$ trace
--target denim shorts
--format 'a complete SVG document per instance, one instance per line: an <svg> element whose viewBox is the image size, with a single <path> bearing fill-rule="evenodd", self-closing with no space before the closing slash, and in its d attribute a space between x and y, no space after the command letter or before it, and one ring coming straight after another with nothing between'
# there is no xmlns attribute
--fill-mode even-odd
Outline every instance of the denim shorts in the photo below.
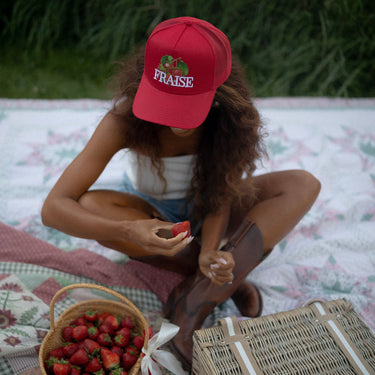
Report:
<svg viewBox="0 0 375 375"><path fill-rule="evenodd" d="M179 199L159 200L152 197L148 195L138 191L134 187L125 172L121 184L119 188L120 191L128 193L135 195L139 197L150 204L161 214L162 218L166 219L167 221L175 223L187 220L191 222L193 221L193 208L194 206L192 197L189 199L183 198Z"/></svg>

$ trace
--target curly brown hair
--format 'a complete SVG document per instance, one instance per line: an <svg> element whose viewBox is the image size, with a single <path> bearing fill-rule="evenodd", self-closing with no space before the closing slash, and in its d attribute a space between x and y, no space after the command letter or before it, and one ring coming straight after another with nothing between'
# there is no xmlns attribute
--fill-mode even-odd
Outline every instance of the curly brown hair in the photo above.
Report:
<svg viewBox="0 0 375 375"><path fill-rule="evenodd" d="M256 162L264 153L261 130L262 126L259 114L252 102L243 69L237 61L233 59L231 74L227 80L217 89L213 104L207 117L202 125L202 135L197 150L197 156L189 194L193 194L195 206L195 213L199 218L209 213L218 213L225 205L235 203L248 206L252 205L256 196L256 192L252 180L252 175L256 167ZM141 47L137 52L120 64L120 68L115 76L114 82L117 83L117 93L114 98L114 106L111 112L124 118L127 124L132 125L127 127L126 135L129 147L139 153L148 155L163 181L163 163L160 157L161 146L157 140L162 125L151 124L135 117L132 111L132 104L144 69L144 47Z"/></svg>

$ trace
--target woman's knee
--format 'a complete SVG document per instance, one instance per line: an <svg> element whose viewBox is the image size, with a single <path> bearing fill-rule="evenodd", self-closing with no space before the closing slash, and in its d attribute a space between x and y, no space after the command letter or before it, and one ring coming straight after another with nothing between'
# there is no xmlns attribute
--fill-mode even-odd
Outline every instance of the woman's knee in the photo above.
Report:
<svg viewBox="0 0 375 375"><path fill-rule="evenodd" d="M257 176L253 179L258 193L258 202L282 196L282 195L293 196L297 199L316 199L321 187L318 179L309 172L295 169L296 170L289 170L273 172Z"/></svg>
<svg viewBox="0 0 375 375"><path fill-rule="evenodd" d="M321 189L321 184L319 180L311 173L307 171L303 170L296 170L292 171L295 177L295 186L299 191L300 193L304 195L307 200L315 201Z"/></svg>

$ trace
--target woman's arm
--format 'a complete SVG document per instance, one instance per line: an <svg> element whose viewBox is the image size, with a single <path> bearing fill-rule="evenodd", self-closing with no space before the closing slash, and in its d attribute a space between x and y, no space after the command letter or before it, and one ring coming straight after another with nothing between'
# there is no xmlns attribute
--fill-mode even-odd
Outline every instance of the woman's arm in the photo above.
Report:
<svg viewBox="0 0 375 375"><path fill-rule="evenodd" d="M201 234L201 251L199 261L201 271L215 283L220 285L231 281L232 277L231 273L234 266L232 254L227 252L219 251L221 241L225 232L226 232L231 212L230 206L229 205L217 214L209 214L203 219Z"/></svg>
<svg viewBox="0 0 375 375"><path fill-rule="evenodd" d="M126 124L115 115L108 113L100 123L86 146L67 168L62 175L47 197L42 209L42 221L46 225L73 236L97 240L101 242L114 241L135 243L142 249L151 253L173 255L186 246L187 239L183 240L181 235L169 240L158 237L156 233L160 227L168 227L172 224L154 220L143 220L139 221L121 220L96 213L86 209L79 202L82 195L86 193L102 172L113 156L120 150L126 147Z"/></svg>
<svg viewBox="0 0 375 375"><path fill-rule="evenodd" d="M101 217L93 214L82 208L78 201L83 194L88 190L97 179L116 152L125 147L124 141L125 137L125 126L118 118L111 114L107 114L100 123L84 149L80 153L65 170L47 197L45 201L41 212L43 224L54 228L74 236L93 239L103 239L112 236L114 227L112 222Z"/></svg>

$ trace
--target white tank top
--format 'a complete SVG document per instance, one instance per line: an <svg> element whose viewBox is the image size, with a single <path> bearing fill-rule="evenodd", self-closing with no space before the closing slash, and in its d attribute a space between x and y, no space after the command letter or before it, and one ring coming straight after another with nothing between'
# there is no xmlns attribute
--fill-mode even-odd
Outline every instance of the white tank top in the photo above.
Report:
<svg viewBox="0 0 375 375"><path fill-rule="evenodd" d="M148 156L140 155L138 160L136 152L130 150L126 150L125 155L126 155L127 165L126 173L135 189L156 199L180 199L186 197L186 193L190 185L193 174L195 155L187 155L172 157L166 157L162 158L164 165L164 170L163 175L167 183L164 192L164 186L163 182L159 177L156 170L152 166L151 160Z"/></svg>

